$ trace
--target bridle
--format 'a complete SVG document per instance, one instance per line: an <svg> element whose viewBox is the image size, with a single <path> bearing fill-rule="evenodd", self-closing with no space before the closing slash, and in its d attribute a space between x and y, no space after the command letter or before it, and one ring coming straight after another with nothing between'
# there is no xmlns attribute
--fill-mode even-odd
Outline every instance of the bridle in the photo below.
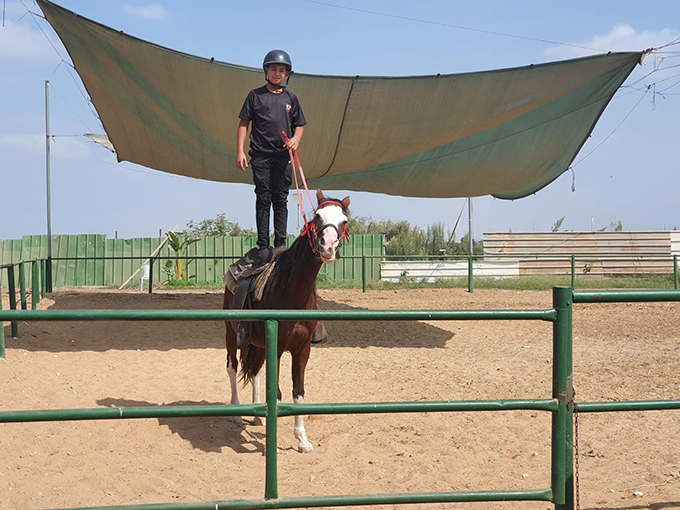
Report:
<svg viewBox="0 0 680 510"><path fill-rule="evenodd" d="M327 205L333 205L341 207L346 217L347 215L347 211L342 202L333 200L326 200L320 204L315 210L315 217L308 223L305 218L306 227L301 236L307 235L313 253L316 258L320 260L321 256L321 253L318 246L319 244L319 239L327 228L331 228L336 231L338 240L342 241L343 236L349 244L350 241L349 234L346 221L342 234L334 223L325 223L317 230L316 223L316 218L318 215L318 211Z"/></svg>

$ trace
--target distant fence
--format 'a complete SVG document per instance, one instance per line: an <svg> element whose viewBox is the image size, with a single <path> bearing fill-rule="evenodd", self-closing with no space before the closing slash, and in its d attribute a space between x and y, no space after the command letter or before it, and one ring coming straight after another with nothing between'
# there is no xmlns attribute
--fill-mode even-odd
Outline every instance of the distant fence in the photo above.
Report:
<svg viewBox="0 0 680 510"><path fill-rule="evenodd" d="M469 255L455 256L431 256L424 260L382 260L381 265L381 280L396 282L406 278L422 281L433 282L438 279L468 277L471 267L475 277L490 278L507 278L541 274L571 276L572 280L577 277L623 277L653 274L670 275L678 272L678 255L642 254L636 256L609 254L602 253L596 256L579 254L563 255L539 254L482 256L478 255L473 256L471 262Z"/></svg>
<svg viewBox="0 0 680 510"><path fill-rule="evenodd" d="M162 242L162 238L109 239L104 235L87 234L83 235L54 235L52 241L52 286L119 286L129 278ZM189 265L188 275L195 276L192 280L197 282L220 283L230 264L256 245L256 237L206 237L188 247L187 258L199 257ZM350 243L343 242L340 260L322 268L320 275L332 280L361 280L364 273L367 280L378 280L380 273L380 258L383 248L383 235L355 235L350 237ZM20 240L0 240L0 264L12 264L24 260L47 257L47 235L35 236L25 236ZM155 257L154 281L162 281L166 279L161 267L177 254L166 244ZM1 273L0 285L8 286L6 273ZM27 274L26 285L31 286L31 275ZM363 255L368 257L365 269L362 263Z"/></svg>
<svg viewBox="0 0 680 510"><path fill-rule="evenodd" d="M467 278L469 270L468 256L461 260L428 260L414 261L410 260L396 261L381 261L381 281L399 282L405 279L413 279L417 281L434 282L438 279L449 278ZM475 277L490 278L507 278L520 276L519 265L516 260L497 260L491 261L477 260L473 259L473 272Z"/></svg>
<svg viewBox="0 0 680 510"><path fill-rule="evenodd" d="M673 255L680 255L680 231L622 231L620 232L554 232L532 233L484 233L484 251L485 261L494 260L495 256L511 257L517 255L519 275L538 274L567 274L571 271L570 264L570 255L578 254L576 270L579 275L596 276L634 276L648 274L670 274L673 269Z"/></svg>

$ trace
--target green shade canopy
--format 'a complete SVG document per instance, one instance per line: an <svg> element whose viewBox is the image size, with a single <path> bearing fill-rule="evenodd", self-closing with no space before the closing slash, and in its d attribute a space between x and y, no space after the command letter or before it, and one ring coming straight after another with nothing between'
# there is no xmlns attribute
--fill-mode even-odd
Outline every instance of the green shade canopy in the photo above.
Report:
<svg viewBox="0 0 680 510"><path fill-rule="evenodd" d="M608 54L552 63L484 72L414 77L343 77L294 73L289 87L300 98L308 123L300 153L309 185L321 188L363 191L415 197L461 197L490 195L506 199L518 199L540 190L567 170L610 100L644 54L640 52ZM46 0L36 0L64 44L98 112L119 159L169 173L216 181L251 183L251 175L235 168L238 113L249 90L264 85L263 70L230 64L185 54L132 37L80 16Z"/></svg>

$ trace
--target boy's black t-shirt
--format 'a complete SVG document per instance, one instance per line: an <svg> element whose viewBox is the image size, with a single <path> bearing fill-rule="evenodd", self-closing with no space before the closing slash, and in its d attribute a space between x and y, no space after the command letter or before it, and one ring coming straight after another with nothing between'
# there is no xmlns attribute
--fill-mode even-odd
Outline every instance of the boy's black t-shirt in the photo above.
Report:
<svg viewBox="0 0 680 510"><path fill-rule="evenodd" d="M285 131L290 139L293 135L296 127L306 125L306 121L298 100L294 93L286 90L278 94L267 91L267 86L252 90L248 95L239 114L239 119L252 121L250 137L250 147L253 151L270 154L286 154L287 150L283 148L285 140L281 131Z"/></svg>

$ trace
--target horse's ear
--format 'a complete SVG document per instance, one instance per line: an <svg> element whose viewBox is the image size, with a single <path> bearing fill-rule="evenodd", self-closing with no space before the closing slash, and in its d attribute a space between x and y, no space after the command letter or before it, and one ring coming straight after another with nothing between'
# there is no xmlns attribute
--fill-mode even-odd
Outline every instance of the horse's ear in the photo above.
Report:
<svg viewBox="0 0 680 510"><path fill-rule="evenodd" d="M350 197L348 196L342 200L342 202L346 210L349 207L350 203Z"/></svg>
<svg viewBox="0 0 680 510"><path fill-rule="evenodd" d="M317 196L317 205L320 205L325 199L323 192L319 189L317 189L316 198Z"/></svg>

